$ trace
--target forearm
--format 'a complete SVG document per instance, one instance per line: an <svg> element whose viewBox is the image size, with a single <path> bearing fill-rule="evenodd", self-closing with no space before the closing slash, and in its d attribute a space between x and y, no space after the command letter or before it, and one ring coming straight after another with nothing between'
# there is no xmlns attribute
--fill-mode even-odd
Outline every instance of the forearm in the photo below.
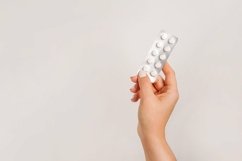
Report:
<svg viewBox="0 0 242 161"><path fill-rule="evenodd" d="M140 137L143 147L146 159L146 161L176 161L176 159L167 142L164 135L156 136L144 136L140 135Z"/></svg>
<svg viewBox="0 0 242 161"><path fill-rule="evenodd" d="M163 70L165 76L165 80L160 76L158 76L156 82L152 83L151 84L150 80L145 71L140 71L139 76L131 77L132 82L136 84L131 90L134 94L132 101L137 102L140 98L140 103L138 113L138 133L142 143L146 159L146 161L176 161L175 156L167 143L165 136L165 127L174 108L177 101L178 101L179 95L176 82L175 74L171 67L166 63Z"/></svg>

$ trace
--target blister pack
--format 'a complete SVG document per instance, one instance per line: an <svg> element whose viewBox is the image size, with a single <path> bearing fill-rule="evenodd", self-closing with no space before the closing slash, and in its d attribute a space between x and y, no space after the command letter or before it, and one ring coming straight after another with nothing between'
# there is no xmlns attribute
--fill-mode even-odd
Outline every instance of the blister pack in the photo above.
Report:
<svg viewBox="0 0 242 161"><path fill-rule="evenodd" d="M144 62L143 62L139 71L142 70L146 72L152 83L155 82L156 78L162 69L162 68L166 62L174 48L177 43L178 39L176 36L170 34L165 32L166 31L161 31L156 39L153 44L149 51L147 56Z"/></svg>

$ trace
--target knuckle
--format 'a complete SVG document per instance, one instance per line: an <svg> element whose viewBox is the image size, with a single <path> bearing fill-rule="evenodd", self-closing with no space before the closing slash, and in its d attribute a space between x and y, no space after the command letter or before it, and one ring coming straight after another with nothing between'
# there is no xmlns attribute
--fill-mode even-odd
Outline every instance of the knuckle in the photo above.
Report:
<svg viewBox="0 0 242 161"><path fill-rule="evenodd" d="M174 93L172 95L173 99L177 101L180 97L179 92L178 91L174 91Z"/></svg>
<svg viewBox="0 0 242 161"><path fill-rule="evenodd" d="M178 101L180 97L179 93L177 93L176 98Z"/></svg>
<svg viewBox="0 0 242 161"><path fill-rule="evenodd" d="M173 70L172 69L172 74L175 75L176 75L175 71Z"/></svg>
<svg viewBox="0 0 242 161"><path fill-rule="evenodd" d="M175 71L172 69L170 69L169 74L171 75L175 75Z"/></svg>
<svg viewBox="0 0 242 161"><path fill-rule="evenodd" d="M175 94L175 98L177 101L180 97L178 90Z"/></svg>

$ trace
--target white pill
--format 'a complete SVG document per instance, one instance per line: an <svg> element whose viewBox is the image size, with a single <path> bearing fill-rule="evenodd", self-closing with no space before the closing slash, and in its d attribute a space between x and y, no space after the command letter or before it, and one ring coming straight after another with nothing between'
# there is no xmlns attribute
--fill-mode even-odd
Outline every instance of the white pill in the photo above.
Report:
<svg viewBox="0 0 242 161"><path fill-rule="evenodd" d="M148 58L147 61L148 64L152 64L154 61L154 59L150 58Z"/></svg>
<svg viewBox="0 0 242 161"><path fill-rule="evenodd" d="M154 50L150 53L154 56L158 55L158 51Z"/></svg>
<svg viewBox="0 0 242 161"><path fill-rule="evenodd" d="M156 43L156 47L159 48L161 48L163 45L164 44L160 41Z"/></svg>
<svg viewBox="0 0 242 161"><path fill-rule="evenodd" d="M171 47L169 46L165 46L163 49L164 52L170 52L171 51Z"/></svg>
<svg viewBox="0 0 242 161"><path fill-rule="evenodd" d="M170 44L174 44L176 42L176 38L172 37L168 40L169 45Z"/></svg>
<svg viewBox="0 0 242 161"><path fill-rule="evenodd" d="M166 59L166 55L164 54L162 54L158 57L162 60L165 60Z"/></svg>
<svg viewBox="0 0 242 161"><path fill-rule="evenodd" d="M157 76L157 72L156 71L152 71L151 70L150 75L154 77Z"/></svg>
<svg viewBox="0 0 242 161"><path fill-rule="evenodd" d="M161 62L157 62L155 65L156 68L161 68L162 65Z"/></svg>
<svg viewBox="0 0 242 161"><path fill-rule="evenodd" d="M167 39L168 35L165 33L161 33L161 34L160 38L163 40Z"/></svg>
<svg viewBox="0 0 242 161"><path fill-rule="evenodd" d="M146 72L148 72L150 69L150 67L146 65L144 66L143 66L142 70Z"/></svg>

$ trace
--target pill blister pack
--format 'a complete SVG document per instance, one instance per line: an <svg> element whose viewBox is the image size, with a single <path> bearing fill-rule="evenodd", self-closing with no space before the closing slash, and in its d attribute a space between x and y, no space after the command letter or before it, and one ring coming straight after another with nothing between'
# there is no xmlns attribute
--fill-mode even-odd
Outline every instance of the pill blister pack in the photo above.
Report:
<svg viewBox="0 0 242 161"><path fill-rule="evenodd" d="M176 36L170 34L165 32L166 31L161 31L159 34L159 35L154 42L148 53L148 54L139 71L142 70L146 72L152 83L155 82L156 78L159 74L170 55L173 49L177 43L178 39Z"/></svg>

